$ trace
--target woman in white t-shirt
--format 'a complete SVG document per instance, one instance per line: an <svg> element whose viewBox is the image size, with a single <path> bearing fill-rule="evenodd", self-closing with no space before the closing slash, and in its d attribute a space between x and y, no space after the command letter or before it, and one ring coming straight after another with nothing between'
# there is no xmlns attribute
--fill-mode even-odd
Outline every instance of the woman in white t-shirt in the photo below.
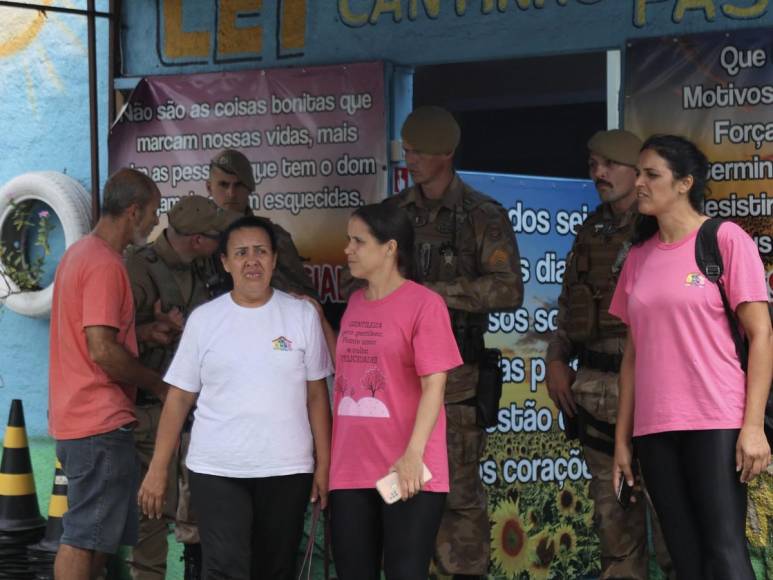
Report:
<svg viewBox="0 0 773 580"><path fill-rule="evenodd" d="M633 486L632 456L634 447L679 580L712 579L754 580L745 534L747 490L744 485L768 465L771 453L763 429L764 410L770 384L773 343L762 264L755 242L735 223L722 223L716 235L725 270L720 280L726 290L728 302L749 340L748 372L742 371L718 287L701 273L695 257L696 234L707 217L701 213L709 165L706 156L690 141L675 135L655 135L644 142L639 158L637 185L639 218L631 248L616 286L609 312L623 320L629 327L620 374L613 480Z"/></svg>
<svg viewBox="0 0 773 580"><path fill-rule="evenodd" d="M325 379L333 370L317 312L311 304L270 287L271 277L276 261L274 232L268 220L249 215L234 222L222 235L221 262L234 281L234 290L196 309L188 319L179 346L164 379L170 386L161 417L154 454L138 497L145 513L151 517L161 517L168 467L189 409L196 405L189 453L186 462L190 475L192 499L198 517L203 556L204 577L295 579L296 556L308 499L326 507L330 456L330 413Z"/></svg>

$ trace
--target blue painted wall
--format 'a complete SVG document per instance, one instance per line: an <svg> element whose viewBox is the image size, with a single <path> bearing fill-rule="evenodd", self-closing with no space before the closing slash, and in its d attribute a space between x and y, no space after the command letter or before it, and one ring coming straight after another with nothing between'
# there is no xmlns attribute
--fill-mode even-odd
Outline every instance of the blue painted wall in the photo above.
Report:
<svg viewBox="0 0 773 580"><path fill-rule="evenodd" d="M0 117L3 123L0 133L0 185L27 171L58 171L70 175L91 191L86 18L76 15L49 13L46 18L35 11L0 7L0 79ZM0 433L4 429L11 398L23 399L28 431L33 437L47 432L46 418L48 373L48 320L37 320L18 315L0 305ZM97 27L100 124L102 128L100 174L103 180L107 169L106 137L107 133L107 23L98 19ZM39 1L44 4L74 6L72 2L61 0ZM96 10L106 10L108 0L98 0Z"/></svg>

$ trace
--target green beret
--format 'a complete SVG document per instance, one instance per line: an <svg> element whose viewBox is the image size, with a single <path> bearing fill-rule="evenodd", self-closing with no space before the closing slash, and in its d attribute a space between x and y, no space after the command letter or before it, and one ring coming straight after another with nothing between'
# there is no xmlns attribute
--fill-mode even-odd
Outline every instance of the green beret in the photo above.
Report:
<svg viewBox="0 0 773 580"><path fill-rule="evenodd" d="M444 155L454 152L460 141L460 127L452 115L445 109L433 106L416 108L408 117L403 125L401 133L402 140L408 143L414 149L419 152L435 155Z"/></svg>
<svg viewBox="0 0 773 580"><path fill-rule="evenodd" d="M199 195L190 195L181 198L171 209L168 213L168 222L174 230L183 235L205 234L210 235L217 235L225 230L233 220L231 213L219 208L212 200Z"/></svg>
<svg viewBox="0 0 773 580"><path fill-rule="evenodd" d="M638 157L642 146L642 142L637 136L630 132L618 129L604 131L598 131L591 137L587 144L589 151L621 164L632 166L636 166L638 162Z"/></svg>

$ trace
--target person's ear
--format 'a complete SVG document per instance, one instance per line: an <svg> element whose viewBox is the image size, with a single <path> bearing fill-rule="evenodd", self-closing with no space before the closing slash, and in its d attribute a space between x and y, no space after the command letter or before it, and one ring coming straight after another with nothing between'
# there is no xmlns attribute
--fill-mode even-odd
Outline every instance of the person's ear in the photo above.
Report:
<svg viewBox="0 0 773 580"><path fill-rule="evenodd" d="M688 175L680 180L679 188L678 190L680 194L684 194L688 193L691 189L694 183L694 179L692 175Z"/></svg>

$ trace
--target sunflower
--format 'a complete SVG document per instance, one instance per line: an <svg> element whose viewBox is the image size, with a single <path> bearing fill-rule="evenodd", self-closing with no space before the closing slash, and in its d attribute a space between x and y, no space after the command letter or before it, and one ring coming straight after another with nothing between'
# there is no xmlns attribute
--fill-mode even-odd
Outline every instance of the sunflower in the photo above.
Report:
<svg viewBox="0 0 773 580"><path fill-rule="evenodd" d="M528 529L521 520L517 504L510 502L502 502L497 508L492 515L494 522L492 533L494 542L492 555L504 572L511 574L518 572L526 568L529 562L529 538L527 533Z"/></svg>
<svg viewBox="0 0 773 580"><path fill-rule="evenodd" d="M547 531L543 531L535 537L531 539L533 550L533 555L532 564L529 570L533 580L543 580L547 578L549 573L551 564L556 556L556 539Z"/></svg>
<svg viewBox="0 0 773 580"><path fill-rule="evenodd" d="M578 514L582 514L585 510L585 506L582 501L578 499L575 504L574 508L576 513Z"/></svg>
<svg viewBox="0 0 773 580"><path fill-rule="evenodd" d="M571 526L564 525L557 529L554 536L556 541L558 554L559 557L565 557L570 554L576 549L577 541L576 534Z"/></svg>
<svg viewBox="0 0 773 580"><path fill-rule="evenodd" d="M559 492L557 499L558 511L563 515L572 515L575 507L575 497L573 492L566 488Z"/></svg>
<svg viewBox="0 0 773 580"><path fill-rule="evenodd" d="M532 528L538 527L540 523L540 517L538 513L533 509L529 509L526 516L526 521L528 522L528 526Z"/></svg>

